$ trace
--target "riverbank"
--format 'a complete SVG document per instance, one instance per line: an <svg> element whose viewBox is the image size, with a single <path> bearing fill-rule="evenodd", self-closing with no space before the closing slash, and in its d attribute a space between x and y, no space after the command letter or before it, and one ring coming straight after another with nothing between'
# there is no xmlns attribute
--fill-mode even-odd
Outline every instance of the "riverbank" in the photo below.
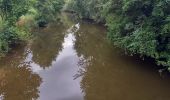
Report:
<svg viewBox="0 0 170 100"><path fill-rule="evenodd" d="M0 93L2 100L10 99L15 100L28 100L33 99L46 100L48 99L53 100L53 98L59 99L80 100L97 100L102 98L104 100L125 100L137 100L141 97L141 100L154 100L158 99L165 100L169 100L169 91L170 78L168 74L164 74L160 75L158 71L158 66L150 59L141 60L138 55L132 57L125 55L123 50L114 47L109 42L106 37L106 28L101 25L87 22L75 22L71 17L66 14L62 14L62 21L64 24L53 23L49 23L48 27L42 28L35 28L33 31L34 35L33 40L28 46L23 45L19 46L14 49L4 58L0 62L0 70L1 74L0 79ZM60 95L64 93L66 95ZM122 96L122 92L125 96Z"/></svg>
<svg viewBox="0 0 170 100"><path fill-rule="evenodd" d="M149 57L154 58L157 64L168 70L170 65L169 46L170 43L168 33L169 35L169 22L170 24L169 17L170 13L168 12L167 12L169 8L170 2L162 1L154 1L150 0L142 1L132 1L134 0L127 1L123 1L119 0L115 1L95 0L87 0L83 1L75 0L68 0L67 4L66 9L71 10L77 12L81 19L82 18L87 18L95 20L97 22L106 22L106 25L108 28L107 36L114 46L121 47L119 48L125 49L125 51L133 55L138 54L145 57L145 56Z"/></svg>

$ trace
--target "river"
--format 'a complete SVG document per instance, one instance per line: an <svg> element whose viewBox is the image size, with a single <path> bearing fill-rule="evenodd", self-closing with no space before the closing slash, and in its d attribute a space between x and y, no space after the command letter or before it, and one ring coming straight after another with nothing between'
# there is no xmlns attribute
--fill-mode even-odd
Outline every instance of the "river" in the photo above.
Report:
<svg viewBox="0 0 170 100"><path fill-rule="evenodd" d="M73 21L68 14L64 14L62 17L62 23L53 23L49 24L46 28L38 28L33 30L34 35L33 39L31 43L27 45L22 45L18 46L11 51L7 56L0 61L0 100L170 100L170 75L161 75L158 72L158 67L150 60L143 60L139 57L132 57L124 55L123 51L114 47L109 42L106 37L106 28L101 25L95 24L85 21Z"/></svg>

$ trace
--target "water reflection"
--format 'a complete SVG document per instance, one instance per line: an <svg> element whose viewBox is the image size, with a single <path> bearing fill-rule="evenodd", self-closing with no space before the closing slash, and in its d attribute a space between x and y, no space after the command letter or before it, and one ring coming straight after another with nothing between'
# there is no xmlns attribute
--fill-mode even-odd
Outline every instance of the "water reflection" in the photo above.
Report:
<svg viewBox="0 0 170 100"><path fill-rule="evenodd" d="M60 24L54 23L49 25L47 28L34 30L35 35L34 40L32 44L28 46L20 46L14 50L5 58L0 61L0 100L68 100L169 100L170 97L168 93L170 92L169 87L170 81L170 77L165 77L161 78L154 67L158 67L149 61L142 61L137 57L130 57L122 55L121 50L113 48L111 44L109 44L105 37L106 35L105 28L99 25L88 23L81 23L76 24L70 21L68 17L64 15L63 20L65 24Z"/></svg>
<svg viewBox="0 0 170 100"><path fill-rule="evenodd" d="M17 68L16 67L14 68L10 68L10 70L8 69L1 69L1 73L3 73L3 75L1 77L0 93L3 95L3 100L29 100L36 99L40 96L38 94L39 92L38 87L39 87L41 82L41 78L36 74L34 72L33 74L31 70L30 70L25 67L21 67ZM17 90L16 88L17 86Z"/></svg>
<svg viewBox="0 0 170 100"><path fill-rule="evenodd" d="M52 61L54 61L57 56L62 49L63 47L62 48L62 44L64 41L64 32L66 31L66 27L62 24L51 24L53 25L48 25L50 26L44 29L36 30L34 30L36 34L35 37L34 41L32 42L34 42L31 47L32 55L33 55L32 60L39 65L44 69L50 67L52 63Z"/></svg>
<svg viewBox="0 0 170 100"><path fill-rule="evenodd" d="M83 95L81 90L80 85L81 78L74 80L74 75L77 73L78 69L77 63L79 58L77 56L73 46L74 46L75 37L74 37L73 33L77 31L79 28L79 24L76 24L67 30L65 38L64 37L63 47L62 51L59 54L55 61L54 60L51 66L53 66L48 70L39 72L40 76L43 77L43 82L40 87L40 100L83 100Z"/></svg>
<svg viewBox="0 0 170 100"><path fill-rule="evenodd" d="M23 66L20 65L23 61L26 56L25 52L24 54L24 49L22 46L21 48L17 48L8 56L2 60L0 62L1 67L0 68L0 100L36 100L39 96L39 92L38 87L40 86L41 80L41 79L38 74L32 72L27 65L23 65ZM11 60L12 59L14 60Z"/></svg>
<svg viewBox="0 0 170 100"><path fill-rule="evenodd" d="M36 34L35 40L34 40L32 45L27 47L22 47L14 51L18 54L11 54L1 61L2 68L0 71L0 76L1 83L0 88L0 92L2 100L33 100L31 99L40 100L77 100L83 100L83 94L81 90L80 85L81 77L75 80L74 77L78 70L77 65L79 58L76 53L74 49L74 45L75 39L74 33L79 30L80 24L76 24L65 30L66 27L56 25L52 25L44 29L35 30ZM8 58L10 62L6 62ZM6 67L10 65L12 67ZM54 33L50 33L50 31Z"/></svg>
<svg viewBox="0 0 170 100"><path fill-rule="evenodd" d="M82 76L83 74L83 78L81 82L81 87L85 93L85 95L84 100L169 100L170 96L169 94L170 90L169 91L170 78L168 77L161 78L154 67L156 67L156 65L148 61L141 61L140 58L136 57L130 57L122 55L120 50L114 48L108 43L107 42L105 38L103 29L101 26L89 24L87 23L81 23L79 31L75 34L76 40L75 45L74 47L78 55L81 59L80 60L80 66L82 66L80 69L79 74L76 76Z"/></svg>

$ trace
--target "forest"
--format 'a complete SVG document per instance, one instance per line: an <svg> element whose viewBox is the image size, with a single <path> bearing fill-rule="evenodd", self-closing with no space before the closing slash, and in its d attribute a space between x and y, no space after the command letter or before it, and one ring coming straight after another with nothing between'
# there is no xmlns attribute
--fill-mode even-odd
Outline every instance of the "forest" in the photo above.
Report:
<svg viewBox="0 0 170 100"><path fill-rule="evenodd" d="M38 25L39 26L43 26L50 21L54 20L58 21L56 17L62 9L72 12L76 13L79 18L92 19L97 23L104 24L108 30L107 35L108 39L112 42L112 44L118 47L123 48L128 55L132 55L139 54L143 57L150 57L155 59L157 64L161 65L170 70L170 33L169 35L170 29L170 0L0 0L0 56L5 56L15 44L28 40L31 36L31 27Z"/></svg>

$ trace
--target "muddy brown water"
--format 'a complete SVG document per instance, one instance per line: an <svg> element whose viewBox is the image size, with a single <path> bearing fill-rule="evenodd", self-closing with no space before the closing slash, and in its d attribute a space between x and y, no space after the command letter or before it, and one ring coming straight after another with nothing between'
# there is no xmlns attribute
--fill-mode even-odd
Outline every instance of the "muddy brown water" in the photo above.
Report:
<svg viewBox="0 0 170 100"><path fill-rule="evenodd" d="M63 24L59 24L55 23L49 24L48 27L41 29L41 28L33 30L35 35L31 44L26 46L18 46L13 50L4 58L0 62L0 100L170 100L170 77L165 75L166 76L162 76L158 73L157 66L149 60L142 61L139 57L133 57L125 56L121 50L115 48L107 41L106 36L106 29L100 25L84 22L74 22L69 19L69 16L64 14L62 18Z"/></svg>

